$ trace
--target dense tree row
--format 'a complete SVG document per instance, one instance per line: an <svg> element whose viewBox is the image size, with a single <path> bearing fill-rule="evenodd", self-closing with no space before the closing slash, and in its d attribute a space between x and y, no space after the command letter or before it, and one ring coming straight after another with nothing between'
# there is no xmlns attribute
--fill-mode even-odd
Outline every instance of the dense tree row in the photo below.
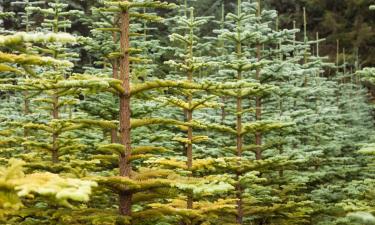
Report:
<svg viewBox="0 0 375 225"><path fill-rule="evenodd" d="M355 67L348 62L346 51L338 44L335 63L320 54L323 41L318 34L312 39L308 33L308 16L303 8L302 31L293 22L288 30L280 26L278 14L262 1L231 1L231 7L222 3L217 17L201 14L194 1L181 1L177 4L150 0L118 1L38 1L24 0L2 5L16 11L0 13L3 25L0 40L0 224L183 224L187 225L230 224L284 225L301 224L374 224L373 161L374 146L372 109L363 83L372 84L375 75L372 67L361 70L358 62ZM23 23L16 23L20 17Z"/></svg>
<svg viewBox="0 0 375 225"><path fill-rule="evenodd" d="M301 19L303 15L303 7L305 7L309 15L308 24L308 37L315 37L315 33L319 32L322 36L326 37L326 42L322 43L321 53L328 55L333 60L336 56L336 40L340 40L342 46L346 48L347 62L353 66L356 62L359 54L359 64L365 66L374 66L375 63L373 58L374 50L374 28L373 12L368 11L368 6L374 2L371 0L344 0L346 1L338 0L263 0L262 3L268 7L278 9L280 16L280 24L284 27L292 27L293 21L296 21L297 27L303 29L303 22ZM204 15L220 15L220 7L223 2L227 8L235 8L234 1L218 0L208 0L206 1L196 1L192 4ZM340 60L343 59L342 54L340 54ZM253 0L248 2L255 2Z"/></svg>
<svg viewBox="0 0 375 225"><path fill-rule="evenodd" d="M303 23L301 19L303 15L303 7L305 7L309 15L308 24L308 37L315 37L315 33L319 32L322 36L326 37L326 41L322 45L321 53L329 56L332 61L336 56L336 40L340 40L340 44L347 49L346 55L347 63L353 66L358 62L361 66L374 66L374 61L372 57L374 53L374 33L373 28L374 26L373 13L368 10L368 5L373 4L372 0L347 0L343 1L337 0L262 0L263 4L269 8L274 8L278 10L280 15L280 24L284 27L292 27L293 21L296 21L296 26L301 29L303 28ZM91 8L98 5L98 1L94 0L86 1L78 1L66 0L64 2L69 4L69 9L78 9L85 13L75 19L72 25L72 30L85 36L90 33L89 23L92 12ZM221 6L224 2L226 10L234 11L236 7L236 2L227 0L217 0L195 1L192 0L188 3L196 8L197 15L208 16L214 15L220 17ZM1 0L4 12L12 11L19 13L23 12L23 6L19 4L15 4L10 0ZM17 17L12 19L6 18L4 24L6 28L21 28L22 24L22 17ZM211 32L210 26L214 23L212 20L201 27L204 32ZM43 18L35 14L35 21L41 22ZM170 3L180 4L182 0L169 0ZM159 14L164 15L167 11L159 11ZM87 55L82 55L82 60L86 60ZM166 31L164 27L159 31L162 33ZM160 39L167 40L167 38L161 36ZM343 60L342 53L339 60ZM253 2L256 0L248 0L248 2ZM42 6L44 1L35 1L42 2Z"/></svg>

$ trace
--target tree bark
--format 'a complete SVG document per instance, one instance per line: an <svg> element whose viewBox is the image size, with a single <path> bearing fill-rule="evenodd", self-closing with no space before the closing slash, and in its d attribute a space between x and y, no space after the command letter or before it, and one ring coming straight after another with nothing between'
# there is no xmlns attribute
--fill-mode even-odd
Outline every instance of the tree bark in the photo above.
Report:
<svg viewBox="0 0 375 225"><path fill-rule="evenodd" d="M243 224L244 211L243 210L243 200L242 193L243 191L240 182L238 182L236 186L236 196L238 200L237 201L237 215L236 220L238 224ZM237 176L237 180L239 180L239 176Z"/></svg>
<svg viewBox="0 0 375 225"><path fill-rule="evenodd" d="M256 160L261 160L262 158L262 150L260 146L262 145L262 133L260 132L256 132L255 137L255 143L258 147L259 146L256 150L256 157L255 155ZM256 104L256 121L260 121L261 120L262 110L262 99L259 95L255 100ZM257 59L258 63L261 59L261 46L259 42L256 47L256 51ZM256 78L261 84L260 75L260 70L261 69L257 68L256 73ZM258 16L260 16L260 3L259 1L258 12Z"/></svg>
<svg viewBox="0 0 375 225"><path fill-rule="evenodd" d="M193 162L193 129L190 125L188 128L187 135L188 140L187 149L187 166L188 170L192 172ZM193 61L194 54L193 49L193 35L194 31L193 28L190 28L190 43L188 47L188 54L189 60L188 64L192 63ZM192 104L193 98L192 93L188 93L188 100L189 110L187 110L187 122L189 122L190 123L193 119L193 113ZM187 197L187 209L193 209L194 200L193 197L193 193L189 193ZM187 73L187 78L189 82L193 82L193 74L194 70L190 69ZM191 11L191 19L193 19L193 11ZM193 177L193 174L189 175ZM187 2L184 3L187 4Z"/></svg>
<svg viewBox="0 0 375 225"><path fill-rule="evenodd" d="M226 112L225 107L226 99L223 95L222 100L223 106L221 108L221 124L224 124L225 122L226 116Z"/></svg>
<svg viewBox="0 0 375 225"><path fill-rule="evenodd" d="M262 133L260 132L256 132L255 137L255 144L258 146L256 150L256 160L261 160L262 158L262 150L260 146L262 145ZM261 119L262 111L261 109L262 105L262 101L261 97L256 97L256 121L260 121Z"/></svg>
<svg viewBox="0 0 375 225"><path fill-rule="evenodd" d="M118 60L116 57L112 62L112 74L114 79L119 79L118 74ZM111 134L111 143L118 143L117 129L111 129L110 136ZM113 42L116 44L118 40L117 36L117 32L112 32ZM114 18L114 24L116 24L116 18Z"/></svg>
<svg viewBox="0 0 375 225"><path fill-rule="evenodd" d="M192 145L193 137L193 129L190 125L187 132L189 144L188 142L187 147L187 167L190 172L192 170L193 162L193 149ZM193 198L192 194L190 194L186 197L188 197L187 202L187 209L193 209ZM191 122L193 117L193 113L192 110L188 110L187 113L187 118L188 122ZM192 97L190 95L189 97L189 102L191 105L191 101Z"/></svg>
<svg viewBox="0 0 375 225"><path fill-rule="evenodd" d="M52 136L52 163L59 163L58 148L58 142L59 134L57 133L53 133ZM59 98L57 94L54 94L53 97L53 108L52 115L53 119L59 119L59 105L58 107Z"/></svg>
<svg viewBox="0 0 375 225"><path fill-rule="evenodd" d="M187 167L189 171L192 171L193 163L193 129L190 125L188 128L187 134L188 142L186 151L187 159ZM193 209L193 198L192 194L188 194L187 199L187 209ZM186 111L187 121L189 124L193 119L193 111L194 110L190 109ZM188 80L191 82L193 79L193 71L189 71L188 74ZM188 99L188 103L190 108L192 105L192 94L189 94ZM192 48L190 53L191 55L192 58Z"/></svg>
<svg viewBox="0 0 375 225"><path fill-rule="evenodd" d="M237 155L238 157L242 157L243 140L242 129L242 109L243 111L242 102L242 98L240 94L237 98L236 112L237 112L236 124L237 136ZM238 200L237 201L237 215L236 220L238 224L243 224L243 196L242 198L243 191L241 185L239 181L239 175L237 175L236 196ZM242 57L242 45L241 43L237 43L236 52L239 59ZM238 69L237 74L237 80L240 81L242 80L242 71ZM239 95L241 91L242 90L239 90Z"/></svg>
<svg viewBox="0 0 375 225"><path fill-rule="evenodd" d="M131 116L130 103L130 58L129 53L130 41L129 37L130 19L129 11L128 10L121 12L121 19L120 24L121 36L120 41L121 51L123 55L120 61L120 80L123 82L122 85L125 91L123 94L120 94L120 142L125 148L125 152L119 156L119 164L120 176L125 177L130 177L132 168L131 167L130 156L131 158L131 127L130 120ZM119 197L119 203L120 215L131 216L132 198L132 193L126 192L120 192Z"/></svg>
<svg viewBox="0 0 375 225"><path fill-rule="evenodd" d="M27 116L30 112L29 102L28 97L28 91L24 91L24 115ZM24 138L26 139L29 135L29 129L25 128L24 129ZM24 150L26 151L27 150L27 146L24 146Z"/></svg>

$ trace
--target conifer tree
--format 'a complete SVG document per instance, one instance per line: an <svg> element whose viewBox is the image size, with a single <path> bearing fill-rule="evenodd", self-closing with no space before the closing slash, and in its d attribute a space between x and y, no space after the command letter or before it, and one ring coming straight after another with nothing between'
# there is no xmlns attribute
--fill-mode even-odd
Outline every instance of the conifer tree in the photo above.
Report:
<svg viewBox="0 0 375 225"><path fill-rule="evenodd" d="M231 208L231 200L217 199L217 196L224 193L233 188L228 182L226 177L210 173L210 169L203 168L209 165L210 160L205 159L208 150L201 150L198 146L210 141L210 132L202 132L206 135L198 135L198 133L202 133L201 128L194 126L188 126L183 130L187 134L183 136L178 135L173 139L183 144L184 154L186 157L185 166L180 165L181 159L177 156L169 163L165 160L155 161L166 167L173 167L172 162L177 163L175 170L179 168L184 169L190 178L185 180L181 179L181 184L177 184L177 188L186 193L187 197L185 206L180 204L178 200L174 200L171 205L172 207L187 208L186 215L173 211L181 216L186 224L193 224L205 221L214 223L212 220L216 221L215 214L220 211L224 212ZM167 62L171 67L176 68L176 74L170 74L171 79L185 79L190 83L196 82L197 83L204 79L200 71L214 65L209 61L209 57L204 57L199 51L202 47L201 39L197 35L201 26L207 22L208 18L204 17L195 17L193 7L190 12L176 17L177 25L174 29L177 32L170 35L171 40L179 47L175 49L176 59ZM211 129L220 131L223 127L213 124L201 117L202 110L209 111L209 109L219 106L215 101L215 96L203 92L198 90L190 90L182 91L177 89L174 93L183 95L181 97L167 97L163 100L169 104L180 109L183 114L179 113L187 123L195 123L207 126ZM208 197L215 200L215 202L208 201ZM189 11L185 5L185 10Z"/></svg>
<svg viewBox="0 0 375 225"><path fill-rule="evenodd" d="M258 91L259 86L251 83L234 84L236 83L221 84L217 84L206 82L199 84L194 82L188 81L156 80L152 79L143 83L137 83L133 82L130 86L129 67L129 62L132 61L132 71L134 74L136 63L144 62L142 58L128 56L123 58L121 54L115 52L111 54L114 57L118 57L121 62L122 68L120 71L121 78L124 86L118 89L120 92L120 145L113 144L101 147L104 149L112 149L120 155L119 165L120 169L120 177L114 177L104 178L101 182L120 192L120 213L128 219L132 218L133 222L138 223L141 214L146 213L150 214L158 211L158 209L171 212L176 214L176 209L170 208L166 208L159 204L150 204L148 207L146 201L144 206L142 202L132 201L133 197L141 200L140 196L148 195L148 188L156 189L154 185L161 188L174 186L182 190L192 190L191 184L177 183L180 181L164 180L162 178L166 172L154 169L149 171L139 168L135 171L131 172L134 166L133 159L149 158L145 153L152 153L157 154L165 148L150 146L140 146L133 148L133 155L130 156L129 136L130 122L131 121L132 134L136 132L136 128L141 129L141 127L158 124L167 125L182 125L187 127L192 126L203 128L210 128L213 126L190 122L183 122L171 119L153 118L142 118L129 120L129 109L130 99L134 102L138 94L154 89L161 88L197 89L211 91L217 91L221 89L233 89L239 86L248 87L252 91ZM116 12L113 8L120 8L122 22L118 23L121 25L120 52L133 55L141 52L136 49L128 48L131 41L137 35L123 36L128 32L132 35L132 27L133 23L129 23L128 17L133 15L137 18L144 19L159 19L155 16L146 14L138 14L136 10L139 7L155 8L153 7L171 7L165 3L149 2L140 3L122 2L115 3L109 2L109 8L100 9L103 11ZM197 217L195 213L190 215L182 210L178 215L189 218L202 220L205 211L199 211L200 216ZM139 188L123 189L115 183L120 183L127 184L137 182L134 178L138 177ZM131 209L134 204L142 205L145 211L139 211L131 213ZM120 31L115 28L100 28L104 31ZM173 167L175 162L166 160L165 164ZM147 177L148 185L143 187L145 184L141 177ZM130 94L124 96L124 91L130 88ZM160 171L160 176L154 176L156 171ZM163 163L163 160L160 161L156 160L158 164ZM159 195L154 195L153 199L157 199ZM205 103L197 102L198 106ZM123 23L129 24L125 28ZM123 151L119 148L126 148ZM148 202L152 202L151 198ZM224 128L218 128L219 130Z"/></svg>
<svg viewBox="0 0 375 225"><path fill-rule="evenodd" d="M352 144L358 142L365 137L359 137L363 134L368 135L365 126L358 123L357 118L361 118L360 121L369 121L369 110L364 107L364 95L356 80L348 69L345 60L345 53L343 58L344 63L342 66L337 63L336 68L337 72L335 80L329 80L323 77L316 66L319 64L325 68L332 68L332 64L322 63L324 59L319 57L319 42L317 37L316 57L308 56L304 67L316 74L313 79L309 78L306 87L315 86L312 99L315 106L309 104L305 104L306 108L314 109L308 116L315 122L310 122L306 124L304 129L309 129L309 137L303 137L302 141L305 151L308 151L311 157L306 165L314 165L315 169L304 173L309 179L309 188L313 188L311 199L314 200L313 208L313 212L310 219L312 223L316 223L323 224L330 223L340 215L345 216L342 206L346 203L337 203L349 197L347 192L350 188L343 190L339 188L341 183L359 176L361 176L358 169L363 166L360 157L355 154L357 146ZM346 224L342 217L333 223L341 223ZM356 135L350 130L355 126ZM345 99L351 99L349 104ZM343 161L346 167L341 167ZM363 111L357 111L360 107ZM351 100L354 99L355 105ZM342 96L351 96L347 98ZM322 181L324 185L320 186ZM335 176L340 173L339 177ZM332 185L329 181L333 181Z"/></svg>
<svg viewBox="0 0 375 225"><path fill-rule="evenodd" d="M233 14L228 14L227 17L230 20L226 22L232 30L225 30L219 31L222 38L230 43L234 43L233 49L234 53L228 58L227 69L236 71L234 77L238 80L251 80L248 74L250 71L257 70L265 65L266 61L256 61L250 58L249 57L250 53L247 47L249 43L253 40L260 37L261 33L248 31L247 24L251 23L254 19L253 11L254 7L254 4L243 3L239 0L237 6L237 15ZM236 154L243 163L254 164L249 156L247 152L253 150L254 145L244 145L244 137L250 133L257 133L257 130L266 129L272 129L272 127L281 127L284 125L273 123L266 123L262 124L252 123L244 123L244 117L242 117L253 110L244 110L244 99L254 95L259 97L269 93L267 92L260 92L256 93L252 92L248 92L246 90L240 90L236 93L233 93L233 97L236 97L236 126ZM243 164L240 164L238 168L233 168L238 180L236 185L237 187L237 223L242 224L244 223L244 218L249 212L246 207L248 203L247 198L243 196L245 191L246 185L255 185L263 180L254 176L255 171L251 167L246 169L242 168ZM263 162L259 164L265 165L271 162ZM233 25L229 23L233 21Z"/></svg>
<svg viewBox="0 0 375 225"><path fill-rule="evenodd" d="M1 36L1 45L15 51L11 53L1 53L2 57L1 61L7 70L17 75L28 74L32 76L32 80L23 76L18 77L11 83L6 83L1 85L1 90L20 91L27 91L39 95L44 92L48 92L52 90L58 90L62 92L76 93L80 88L95 89L107 88L109 85L103 81L94 80L88 81L78 76L69 77L69 80L56 80L41 78L33 71L44 71L43 75L48 74L48 68L55 68L57 73L61 68L68 68L73 64L68 61L54 58L47 56L41 56L31 52L26 52L23 54L16 54L18 49L22 49L23 45L54 43L58 42L62 43L75 42L76 38L70 35L63 33L16 33L15 35ZM18 150L20 157L27 161L26 167L31 171L40 169L57 172L64 170L66 172L72 172L71 177L74 172L74 163L79 165L77 162L70 164L66 162L61 166L52 166L44 161L45 155L34 151L39 150L50 152L53 151L55 146L59 153L67 153L74 149L76 150L82 147L72 144L75 138L71 134L59 139L53 139L52 144L42 139L44 134L33 131L28 141L18 137L19 133L15 130L9 130L1 134L10 137L6 142L10 144L21 143L30 147L31 152L23 152ZM28 123L23 127L36 130L41 130L55 137L62 133L69 133L70 130L86 126L83 124L78 124L70 121L56 120L49 122L49 116L41 114L38 122ZM32 210L26 209L25 214L33 218L41 211L31 206ZM40 217L50 221L49 215L50 211L48 211ZM13 124L17 125L22 124L22 121L14 120ZM55 175L51 175L51 179L59 179ZM42 180L49 177L40 175ZM64 206L70 206L67 201ZM35 177L36 185L38 185L38 181ZM73 181L78 185L80 181ZM10 148L14 152L16 148ZM84 201L89 200L85 196ZM16 219L14 223L20 222ZM39 187L30 187L34 189ZM53 146L54 142L57 145ZM47 119L44 121L40 120Z"/></svg>
<svg viewBox="0 0 375 225"><path fill-rule="evenodd" d="M181 0L179 9L173 10L174 4L152 0L64 1L0 0L5 12L1 12L0 61L0 224L145 224L179 224L188 225L231 224L284 225L373 224L373 160L375 137L373 133L373 107L368 99L375 83L373 67L360 70L360 55L348 59L348 51L337 40L337 55L335 65L322 55L321 43L326 40L317 33L313 39L308 32L311 23L305 9L302 22L293 22L293 29L282 29L276 10L269 10L264 1L215 1L213 5L203 7L208 1ZM223 2L218 20L209 16ZM167 18L164 24L156 12ZM304 28L298 35L297 24Z"/></svg>
<svg viewBox="0 0 375 225"><path fill-rule="evenodd" d="M32 17L33 13L33 9L39 5L41 5L45 2L41 1L34 1L25 0L21 1L16 1L12 2L12 5L18 7L22 7L24 10L24 12L19 12L18 15L20 15L21 21L21 25L25 26L23 27L25 32L29 32L36 29L34 29L34 28L36 24Z"/></svg>
<svg viewBox="0 0 375 225"><path fill-rule="evenodd" d="M130 53L132 52L130 46L130 12L131 8L144 7L149 7L153 8L160 7L171 7L166 4L158 2L140 3L124 1L116 3L113 5L108 1L109 6L116 7L119 11L119 20L120 28L116 28L120 30L120 54L121 54L119 67L120 67L119 79L123 82L122 86L124 93L120 94L120 114L119 118L120 122L119 127L120 134L119 141L124 147L124 152L119 155L119 168L120 176L130 178L132 168L130 160L132 150L131 147L130 133L131 127L130 116L131 118L130 105ZM131 216L132 208L132 199L133 193L122 189L119 194L119 206L120 214L126 216ZM154 17L135 13L132 15L136 18L153 19L158 19ZM107 9L110 11L111 7Z"/></svg>

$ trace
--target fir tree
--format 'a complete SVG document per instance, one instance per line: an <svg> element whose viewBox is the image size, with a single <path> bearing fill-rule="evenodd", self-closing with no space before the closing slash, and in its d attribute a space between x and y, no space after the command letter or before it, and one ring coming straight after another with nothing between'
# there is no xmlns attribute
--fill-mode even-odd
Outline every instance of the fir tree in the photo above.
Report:
<svg viewBox="0 0 375 225"><path fill-rule="evenodd" d="M11 224L204 224L279 224L372 224L374 220L373 190L373 108L369 99L374 83L374 72L372 68L361 69L361 57L358 49L354 55L344 47L345 40L337 40L337 55L335 65L325 56L324 40L318 32L312 37L309 31L315 22L298 6L304 17L284 29L276 11L268 9L269 2L257 1L208 2L183 0L177 11L174 4L150 0L83 1L40 1L22 0L13 2L2 0L0 51L0 223ZM299 33L298 26L303 27L303 32Z"/></svg>

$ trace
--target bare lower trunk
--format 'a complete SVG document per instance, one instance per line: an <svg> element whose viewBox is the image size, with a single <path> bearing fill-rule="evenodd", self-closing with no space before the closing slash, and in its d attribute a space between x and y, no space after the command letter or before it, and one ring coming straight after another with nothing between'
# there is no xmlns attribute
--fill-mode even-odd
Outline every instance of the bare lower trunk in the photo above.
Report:
<svg viewBox="0 0 375 225"><path fill-rule="evenodd" d="M132 201L132 194L130 193L120 193L119 197L120 205L120 213L121 215L125 215L130 216L132 212L131 213Z"/></svg>
<svg viewBox="0 0 375 225"><path fill-rule="evenodd" d="M243 224L243 218L244 214L243 207L243 199L242 195L243 191L240 183L238 182L236 186L236 196L238 200L237 201L237 215L236 220L238 224ZM239 178L237 175L237 180L239 180Z"/></svg>
<svg viewBox="0 0 375 225"><path fill-rule="evenodd" d="M111 129L110 133L111 139L111 143L118 143L117 130L115 129Z"/></svg>

